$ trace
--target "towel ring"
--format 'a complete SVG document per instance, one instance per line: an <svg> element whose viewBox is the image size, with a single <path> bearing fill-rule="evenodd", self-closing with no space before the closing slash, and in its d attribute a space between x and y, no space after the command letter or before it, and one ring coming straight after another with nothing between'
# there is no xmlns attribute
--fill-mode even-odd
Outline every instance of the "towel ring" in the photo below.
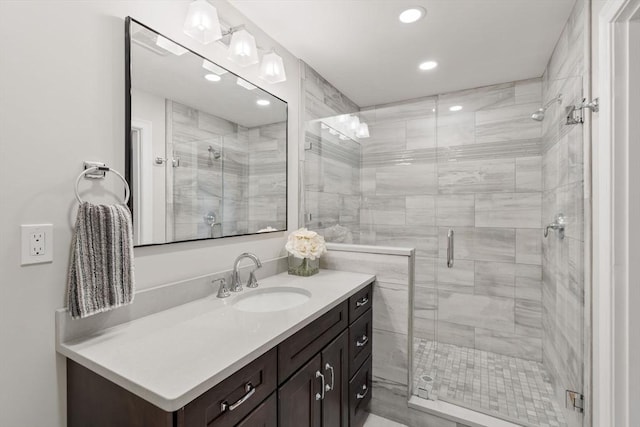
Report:
<svg viewBox="0 0 640 427"><path fill-rule="evenodd" d="M86 169L78 175L75 185L75 192L76 198L80 204L84 203L79 194L79 184L82 177L89 173L99 171L112 172L118 176L123 182L125 186L125 196L124 205L128 204L130 196L130 189L128 184L126 180L120 173L113 169L106 167L98 166L94 166Z"/></svg>

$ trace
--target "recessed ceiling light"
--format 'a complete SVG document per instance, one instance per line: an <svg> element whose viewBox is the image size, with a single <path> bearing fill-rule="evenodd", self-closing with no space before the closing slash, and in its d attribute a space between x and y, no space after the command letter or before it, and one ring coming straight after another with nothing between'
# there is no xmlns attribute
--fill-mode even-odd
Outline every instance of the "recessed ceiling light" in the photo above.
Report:
<svg viewBox="0 0 640 427"><path fill-rule="evenodd" d="M463 107L459 105L454 105L456 106L452 106L448 109L453 112L459 111L463 109Z"/></svg>
<svg viewBox="0 0 640 427"><path fill-rule="evenodd" d="M413 23L419 20L425 16L426 12L425 8L419 7L413 7L403 11L398 18L402 23Z"/></svg>
<svg viewBox="0 0 640 427"><path fill-rule="evenodd" d="M435 61L426 61L419 64L419 69L424 71L431 70L437 67L438 65L439 64Z"/></svg>
<svg viewBox="0 0 640 427"><path fill-rule="evenodd" d="M265 99L258 99L256 102L257 105L262 106L266 106L270 105L270 101Z"/></svg>
<svg viewBox="0 0 640 427"><path fill-rule="evenodd" d="M211 73L212 74L207 74L203 77L207 80L213 82L218 82L222 79L221 78L219 75Z"/></svg>

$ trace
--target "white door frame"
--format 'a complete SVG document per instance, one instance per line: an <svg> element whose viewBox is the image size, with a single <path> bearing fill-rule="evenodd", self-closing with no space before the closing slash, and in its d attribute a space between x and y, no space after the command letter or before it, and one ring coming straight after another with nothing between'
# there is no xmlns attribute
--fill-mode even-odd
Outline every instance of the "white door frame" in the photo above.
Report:
<svg viewBox="0 0 640 427"><path fill-rule="evenodd" d="M640 13L640 0L610 0L603 8L599 17L599 77L596 95L600 97L599 134L594 141L593 160L593 350L593 424L597 427L632 427L640 425L640 288L640 227L638 223L640 216L640 121L640 31L638 25L629 22Z"/></svg>

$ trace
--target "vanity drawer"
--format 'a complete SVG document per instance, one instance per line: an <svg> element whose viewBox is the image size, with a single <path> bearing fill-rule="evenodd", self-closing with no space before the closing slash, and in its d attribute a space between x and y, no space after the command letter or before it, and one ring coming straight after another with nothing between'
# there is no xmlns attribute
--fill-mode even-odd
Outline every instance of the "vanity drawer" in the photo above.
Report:
<svg viewBox="0 0 640 427"><path fill-rule="evenodd" d="M278 420L277 413L277 393L274 392L266 401L261 404L237 425L234 427L277 427Z"/></svg>
<svg viewBox="0 0 640 427"><path fill-rule="evenodd" d="M349 327L349 338L350 344L349 369L350 377L353 375L372 352L372 310L369 310L364 314Z"/></svg>
<svg viewBox="0 0 640 427"><path fill-rule="evenodd" d="M372 284L370 284L349 298L349 321L350 323L354 322L357 318L367 311L372 305L373 300L372 297L372 291L373 287Z"/></svg>
<svg viewBox="0 0 640 427"><path fill-rule="evenodd" d="M371 400L372 386L372 359L370 355L368 358L349 383L349 413L350 427L359 427L363 426L368 414L369 404Z"/></svg>
<svg viewBox="0 0 640 427"><path fill-rule="evenodd" d="M346 329L348 325L348 301L345 301L338 306L334 308L283 342L278 347L278 384L281 384L322 349L326 345L339 335L339 333Z"/></svg>
<svg viewBox="0 0 640 427"><path fill-rule="evenodd" d="M187 427L199 427L210 426L223 427L236 425L276 389L277 350L274 348L238 371L184 407L183 414L177 415L184 418L184 423L179 425Z"/></svg>

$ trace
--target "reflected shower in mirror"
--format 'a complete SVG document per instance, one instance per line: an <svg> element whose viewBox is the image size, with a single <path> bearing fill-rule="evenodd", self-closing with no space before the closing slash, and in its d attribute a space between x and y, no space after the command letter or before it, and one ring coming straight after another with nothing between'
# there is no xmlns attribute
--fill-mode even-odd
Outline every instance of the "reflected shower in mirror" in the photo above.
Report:
<svg viewBox="0 0 640 427"><path fill-rule="evenodd" d="M287 103L128 17L126 26L127 44L127 123L129 135L126 149L127 177L132 189L132 208L134 224L134 242L136 246L286 230L287 136Z"/></svg>

